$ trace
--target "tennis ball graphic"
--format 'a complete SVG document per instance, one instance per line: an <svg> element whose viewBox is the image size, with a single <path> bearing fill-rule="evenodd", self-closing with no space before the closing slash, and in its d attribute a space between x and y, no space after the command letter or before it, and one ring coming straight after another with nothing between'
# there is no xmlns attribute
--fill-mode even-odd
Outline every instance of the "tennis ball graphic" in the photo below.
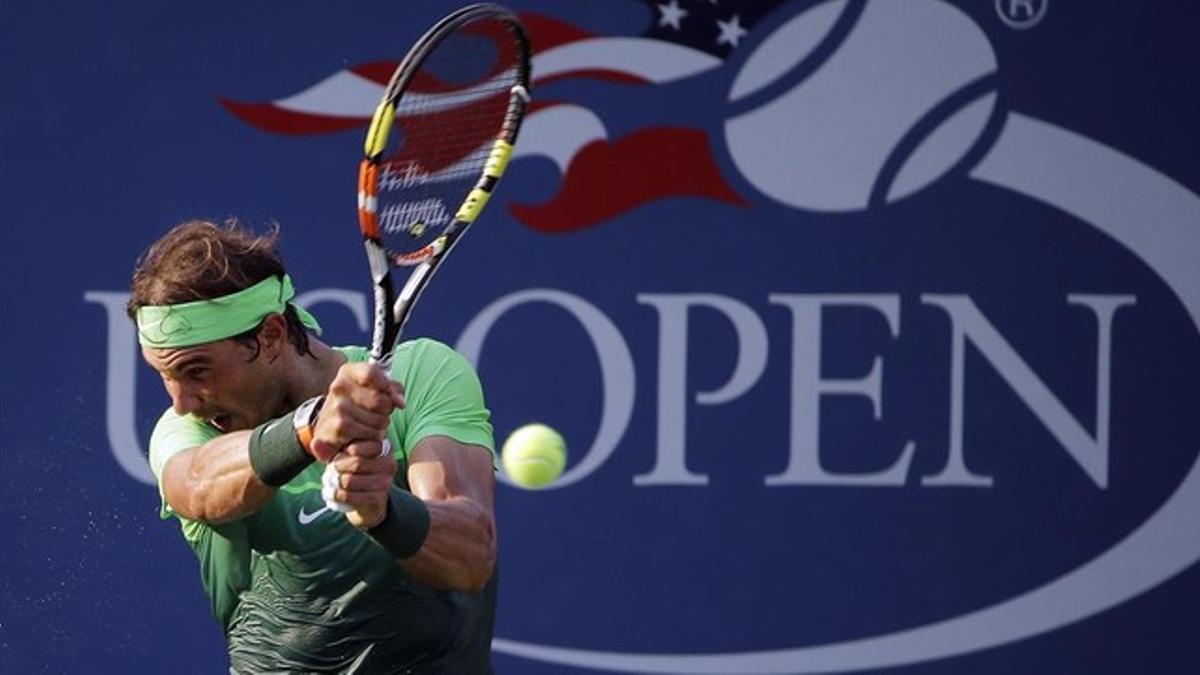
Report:
<svg viewBox="0 0 1200 675"><path fill-rule="evenodd" d="M732 160L743 176L762 193L788 206L815 211L838 212L866 209L874 199L889 203L913 193L941 177L977 143L997 102L988 77L996 72L996 58L985 35L968 16L948 2L937 0L875 0L866 4L839 41L834 35L844 14L856 8L845 0L832 0L806 10L777 27L744 62L734 80L729 97L735 112L725 123L726 141Z"/></svg>

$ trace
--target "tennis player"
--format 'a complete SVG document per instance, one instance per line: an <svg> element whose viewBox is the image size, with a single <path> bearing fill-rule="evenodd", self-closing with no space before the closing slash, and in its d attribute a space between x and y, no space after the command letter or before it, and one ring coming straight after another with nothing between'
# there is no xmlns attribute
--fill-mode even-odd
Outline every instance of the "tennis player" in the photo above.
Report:
<svg viewBox="0 0 1200 675"><path fill-rule="evenodd" d="M198 557L201 580L226 637L232 672L488 673L496 591L492 430L477 376L467 362L447 346L423 338L398 347L390 373L368 362L365 348L333 348L319 341L317 320L291 301L295 291L276 248L276 233L259 236L238 226L195 221L176 227L146 250L134 272L129 312L136 324L144 358L161 376L172 403L157 422L150 441L150 461L162 498L162 517L178 519L185 539Z"/></svg>

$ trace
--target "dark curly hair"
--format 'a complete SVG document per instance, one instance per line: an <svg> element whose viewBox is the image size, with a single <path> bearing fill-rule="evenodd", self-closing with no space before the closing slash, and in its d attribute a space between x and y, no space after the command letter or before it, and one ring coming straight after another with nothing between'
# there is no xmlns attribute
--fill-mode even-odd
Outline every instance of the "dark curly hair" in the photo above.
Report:
<svg viewBox="0 0 1200 675"><path fill-rule="evenodd" d="M271 276L283 276L286 272L283 261L277 249L279 238L278 226L273 226L265 235L256 235L234 220L218 225L208 221L192 220L179 224L150 246L138 259L132 279L131 295L127 307L128 316L136 320L137 310L144 306L167 305L217 298L243 290ZM308 333L290 304L284 313L288 328L288 340L299 354L311 356ZM258 357L260 325L231 338L256 350L250 360Z"/></svg>

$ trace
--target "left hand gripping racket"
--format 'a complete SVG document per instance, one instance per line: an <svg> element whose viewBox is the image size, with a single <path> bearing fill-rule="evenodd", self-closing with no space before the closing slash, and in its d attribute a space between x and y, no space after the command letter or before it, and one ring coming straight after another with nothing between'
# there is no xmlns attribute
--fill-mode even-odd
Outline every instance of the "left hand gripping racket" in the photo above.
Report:
<svg viewBox="0 0 1200 675"><path fill-rule="evenodd" d="M387 369L411 309L443 259L479 215L506 169L530 95L530 48L527 34L514 13L494 4L473 4L449 14L422 36L397 67L372 118L365 143L358 184L358 213L375 291L375 319L371 357ZM393 267L412 267L409 278L397 296L391 277Z"/></svg>

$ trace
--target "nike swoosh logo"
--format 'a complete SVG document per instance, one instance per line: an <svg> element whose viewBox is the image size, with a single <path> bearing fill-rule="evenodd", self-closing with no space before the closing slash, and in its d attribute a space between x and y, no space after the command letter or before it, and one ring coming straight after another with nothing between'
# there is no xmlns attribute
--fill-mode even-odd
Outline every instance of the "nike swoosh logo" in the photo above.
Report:
<svg viewBox="0 0 1200 675"><path fill-rule="evenodd" d="M327 505L311 513L306 512L303 506L299 510L297 518L300 525L308 525L314 521L330 509Z"/></svg>

